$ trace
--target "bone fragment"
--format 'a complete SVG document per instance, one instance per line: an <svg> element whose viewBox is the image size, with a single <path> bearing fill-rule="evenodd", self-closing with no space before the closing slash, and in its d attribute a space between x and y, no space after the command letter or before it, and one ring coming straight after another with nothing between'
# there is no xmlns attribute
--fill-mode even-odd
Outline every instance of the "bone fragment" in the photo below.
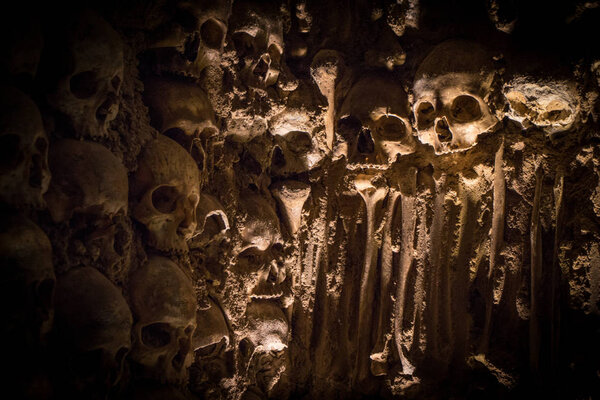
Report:
<svg viewBox="0 0 600 400"><path fill-rule="evenodd" d="M295 235L300 227L302 214L302 209L310 193L311 189L309 185L300 181L290 180L279 182L272 186L271 191L278 202L283 212L287 224L291 234Z"/></svg>
<svg viewBox="0 0 600 400"><path fill-rule="evenodd" d="M374 237L375 225L375 211L378 203L384 200L388 192L388 187L382 185L385 183L382 180L372 176L360 174L356 177L354 182L356 189L364 201L366 208L366 222L367 230L365 240L365 246L364 261L360 285L359 304L357 354L356 366L357 382L360 382L367 377L370 346L369 340L371 336L371 321L373 307L374 287L374 278L377 261L377 244Z"/></svg>

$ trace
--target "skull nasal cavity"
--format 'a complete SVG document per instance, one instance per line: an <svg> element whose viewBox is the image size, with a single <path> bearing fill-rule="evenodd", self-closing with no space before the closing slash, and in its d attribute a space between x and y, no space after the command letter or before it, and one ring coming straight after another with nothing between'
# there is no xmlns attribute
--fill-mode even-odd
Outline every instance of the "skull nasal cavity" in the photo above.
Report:
<svg viewBox="0 0 600 400"><path fill-rule="evenodd" d="M437 133L439 141L442 142L447 142L451 141L452 137L452 135L447 122L444 117L443 119L440 119L436 122L435 131Z"/></svg>
<svg viewBox="0 0 600 400"><path fill-rule="evenodd" d="M216 20L211 18L204 22L201 28L201 37L204 44L208 47L214 49L220 49L223 42L224 34L223 36L224 31L221 26Z"/></svg>
<svg viewBox="0 0 600 400"><path fill-rule="evenodd" d="M270 57L267 55L263 55L260 59L255 68L253 72L256 76L262 77L265 78L268 71L270 62Z"/></svg>
<svg viewBox="0 0 600 400"><path fill-rule="evenodd" d="M367 129L363 129L360 133L358 139L357 148L360 153L366 154L370 154L374 152L374 142L371 135L370 131Z"/></svg>

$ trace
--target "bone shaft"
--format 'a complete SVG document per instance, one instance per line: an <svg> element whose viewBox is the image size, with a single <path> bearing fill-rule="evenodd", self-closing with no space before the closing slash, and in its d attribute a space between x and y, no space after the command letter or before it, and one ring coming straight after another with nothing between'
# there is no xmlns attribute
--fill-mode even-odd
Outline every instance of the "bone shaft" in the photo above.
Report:
<svg viewBox="0 0 600 400"><path fill-rule="evenodd" d="M331 151L333 149L334 139L335 134L334 133L335 105L333 93L329 95L328 94L327 99L328 105L325 118L326 141L328 149Z"/></svg>
<svg viewBox="0 0 600 400"><path fill-rule="evenodd" d="M536 171L536 184L531 221L530 232L531 263L530 270L530 315L529 326L530 368L533 373L537 374L539 367L540 343L540 319L538 307L539 293L541 289L542 267L542 245L540 223L540 209L542 185L542 170L539 166Z"/></svg>
<svg viewBox="0 0 600 400"><path fill-rule="evenodd" d="M551 274L551 295L550 346L550 361L551 371L555 371L558 363L560 322L559 297L559 287L561 276L559 257L559 253L561 234L563 223L563 207L564 185L564 170L560 167L556 175L554 186L555 220L555 230L553 256L553 262Z"/></svg>

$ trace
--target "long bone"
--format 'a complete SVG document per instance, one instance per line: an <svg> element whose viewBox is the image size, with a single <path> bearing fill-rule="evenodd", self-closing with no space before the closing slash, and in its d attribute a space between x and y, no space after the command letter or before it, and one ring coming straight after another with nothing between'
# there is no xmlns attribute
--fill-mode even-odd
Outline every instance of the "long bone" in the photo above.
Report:
<svg viewBox="0 0 600 400"><path fill-rule="evenodd" d="M529 327L530 367L532 373L537 374L539 369L540 337L540 332L539 321L540 317L538 308L540 299L542 274L542 242L540 220L540 210L542 191L543 172L541 166L536 167L536 183L532 214L531 218L530 239L531 252L530 281L530 294L531 298Z"/></svg>
<svg viewBox="0 0 600 400"><path fill-rule="evenodd" d="M503 245L506 192L506 185L503 164L504 143L502 143L495 156L494 176L493 185L493 208L490 252L489 261L489 268L487 274L485 299L486 299L485 321L479 351L480 354L484 354L488 351L490 337L493 301L493 276L498 264L498 258Z"/></svg>
<svg viewBox="0 0 600 400"><path fill-rule="evenodd" d="M553 262L551 274L551 312L550 353L550 362L551 370L556 370L558 361L560 322L559 298L560 270L559 255L560 241L564 220L564 204L563 200L564 196L564 169L560 166L556 174L553 190L555 210L555 219L556 223L555 228Z"/></svg>
<svg viewBox="0 0 600 400"><path fill-rule="evenodd" d="M343 61L339 53L333 50L322 49L316 54L311 64L311 75L319 88L320 91L327 101L328 105L325 119L325 123L327 142L327 146L330 151L333 149L334 137L335 92L335 86L343 68Z"/></svg>
<svg viewBox="0 0 600 400"><path fill-rule="evenodd" d="M395 212L401 193L398 189L392 186L389 191L389 195L387 207L385 211L384 218L385 223L384 227L381 250L380 291L380 300L377 326L376 343L371 352L371 373L376 376L387 375L387 370L386 364L390 353L389 343L391 327L390 319L391 315L392 297L391 291L393 262L395 250L392 240L392 235Z"/></svg>
<svg viewBox="0 0 600 400"><path fill-rule="evenodd" d="M402 368L403 374L410 375L414 371L414 367L405 354L404 346L402 321L404 316L407 293L407 280L410 269L413 264L414 254L414 241L417 217L416 212L416 178L417 172L416 168L412 167L408 170L409 186L407 193L403 193L401 200L402 222L401 248L400 261L400 269L397 286L394 323L394 331L396 348L399 356Z"/></svg>
<svg viewBox="0 0 600 400"><path fill-rule="evenodd" d="M360 174L355 177L354 184L356 189L364 201L366 208L366 220L367 228L365 240L365 244L364 261L360 284L358 324L357 357L355 365L356 382L360 382L367 378L370 346L369 340L371 336L371 327L374 291L374 279L377 260L378 247L374 236L375 226L375 213L377 205L384 200L388 192L388 188L380 177Z"/></svg>

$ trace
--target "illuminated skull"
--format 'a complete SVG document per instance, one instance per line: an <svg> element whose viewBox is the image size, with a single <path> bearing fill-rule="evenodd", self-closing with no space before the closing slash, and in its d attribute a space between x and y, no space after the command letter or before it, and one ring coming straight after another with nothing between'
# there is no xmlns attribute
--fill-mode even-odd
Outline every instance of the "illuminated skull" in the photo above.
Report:
<svg viewBox="0 0 600 400"><path fill-rule="evenodd" d="M50 178L50 173L47 162L48 140L42 124L42 118L36 105L26 96L15 88L3 86L0 90L0 105L2 112L0 119L0 202L19 208L25 206L41 208L45 205L42 195L47 191Z"/></svg>
<svg viewBox="0 0 600 400"><path fill-rule="evenodd" d="M390 76L384 75L367 75L354 84L346 96L338 112L337 124L336 128L338 138L335 151L338 156L345 155L350 163L371 163L388 165L394 162L398 156L413 153L415 144L409 119L409 108L407 95L398 82Z"/></svg>
<svg viewBox="0 0 600 400"><path fill-rule="evenodd" d="M147 46L148 50L144 56L158 72L164 72L177 75L198 78L203 70L208 66L217 66L220 62L227 31L227 23L231 9L231 0L182 0L170 1L160 0L154 7L161 9L159 14L162 18L151 23L146 28L150 31L147 36L148 41Z"/></svg>
<svg viewBox="0 0 600 400"><path fill-rule="evenodd" d="M192 238L197 224L196 217L196 209L199 199L199 172L195 161L181 146L171 139L160 134L157 139L151 142L144 150L141 156L138 169L131 186L133 196L136 202L132 216L147 228L149 245L163 251L171 251L184 252L188 250L187 241Z"/></svg>
<svg viewBox="0 0 600 400"><path fill-rule="evenodd" d="M133 328L134 346L132 352L132 358L139 368L140 375L165 383L182 384L186 382L188 377L188 369L192 361L192 338L196 325L196 295L190 280L179 267L167 258L158 256L153 256L148 259L148 264L139 268L132 276L130 282L130 298L135 321Z"/></svg>
<svg viewBox="0 0 600 400"><path fill-rule="evenodd" d="M123 44L119 35L102 17L91 11L85 11L69 19L66 23L64 35L55 39L56 53L48 56L46 70L55 74L49 77L52 87L47 95L48 103L66 116L76 136L81 136L97 138L107 136L110 122L116 118L119 108L119 98L124 71L123 52Z"/></svg>
<svg viewBox="0 0 600 400"><path fill-rule="evenodd" d="M419 140L423 143L432 145L438 154L471 147L476 144L479 135L493 128L497 122L486 103L493 77L490 55L475 43L459 41L447 41L437 46L425 59L417 70L414 85L415 102L413 111L415 116Z"/></svg>
<svg viewBox="0 0 600 400"><path fill-rule="evenodd" d="M282 17L277 9L268 7L266 2L240 2L234 2L234 9L230 23L233 42L242 66L242 78L247 86L255 88L264 89L275 84L279 77L282 68L283 44L283 34Z"/></svg>

